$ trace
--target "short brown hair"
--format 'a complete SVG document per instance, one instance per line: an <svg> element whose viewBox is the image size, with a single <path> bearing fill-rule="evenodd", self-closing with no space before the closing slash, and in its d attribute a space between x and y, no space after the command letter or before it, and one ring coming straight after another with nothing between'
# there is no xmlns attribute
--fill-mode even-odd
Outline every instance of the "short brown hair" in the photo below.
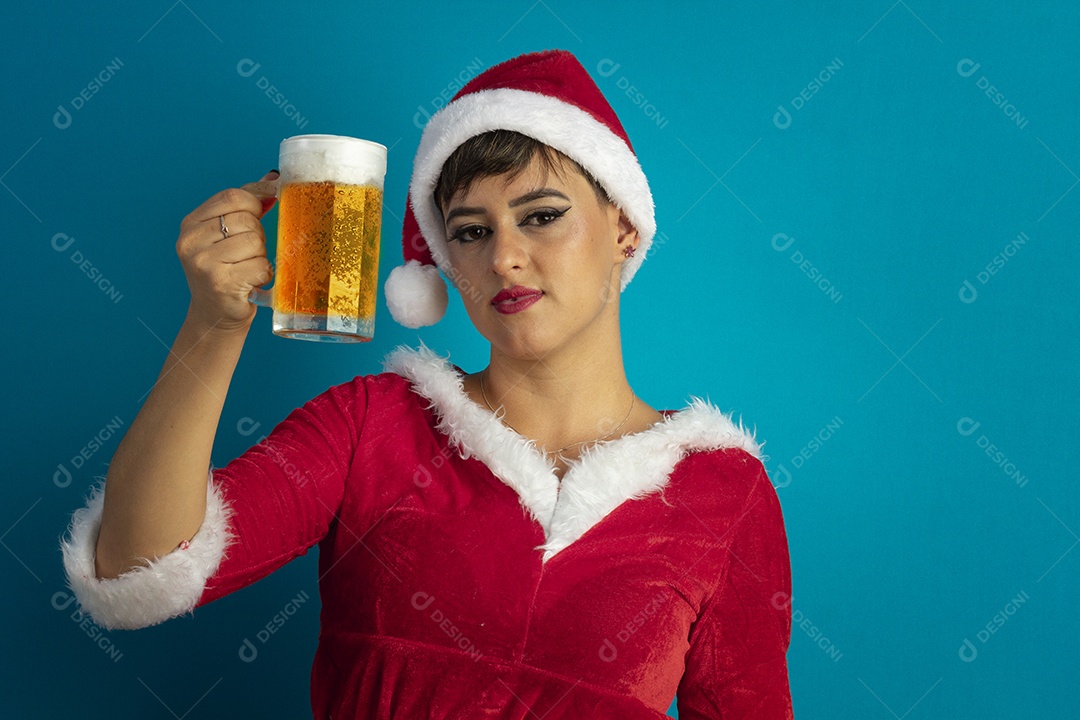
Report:
<svg viewBox="0 0 1080 720"><path fill-rule="evenodd" d="M590 183L598 199L603 203L611 203L610 197L596 179L576 162L557 150L535 139L515 131L505 130L492 130L470 138L459 146L444 163L436 185L435 198L440 208L444 208L456 193L466 191L476 179L510 173L512 178L523 172L537 155L549 171L557 171L560 160L579 171Z"/></svg>

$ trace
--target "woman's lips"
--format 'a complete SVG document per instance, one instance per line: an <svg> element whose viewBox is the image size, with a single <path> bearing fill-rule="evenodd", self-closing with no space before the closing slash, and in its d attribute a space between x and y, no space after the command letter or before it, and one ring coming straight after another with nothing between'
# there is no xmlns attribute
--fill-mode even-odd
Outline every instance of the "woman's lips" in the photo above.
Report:
<svg viewBox="0 0 1080 720"><path fill-rule="evenodd" d="M531 306L543 296L543 291L537 291L532 293L519 295L513 298L492 302L493 307L500 313L505 315L518 313L526 309Z"/></svg>

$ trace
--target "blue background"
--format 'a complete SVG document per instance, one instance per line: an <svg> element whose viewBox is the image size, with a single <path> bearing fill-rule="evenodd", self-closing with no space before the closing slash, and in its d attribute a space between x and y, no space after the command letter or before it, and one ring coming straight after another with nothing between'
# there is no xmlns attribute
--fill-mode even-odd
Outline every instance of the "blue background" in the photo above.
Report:
<svg viewBox="0 0 1080 720"><path fill-rule="evenodd" d="M1076 306L1080 77L1076 60L1080 7L1075 3L906 2L666 4L536 1L477 4L318 3L296 10L281 2L237 5L165 0L132 6L43 2L5 9L2 27L4 135L0 166L9 319L3 347L8 399L2 421L8 495L0 515L1 604L8 623L0 685L5 717L307 717L309 672L318 634L316 552L191 616L137 632L107 632L111 656L71 617L57 541L152 387L188 305L188 290L174 247L180 219L212 192L257 178L274 165L279 140L305 131L374 138L390 147L381 278L400 262L399 221L422 120L455 79L525 51L561 46L576 53L620 114L653 186L661 237L623 299L624 342L629 379L653 407L681 408L690 394L707 397L756 427L785 513L793 567L795 624L788 660L798 718L1054 717L1074 713L1078 703L1080 493L1076 480L1080 351ZM373 344L326 346L274 338L262 309L247 341L222 415L213 461L222 466L256 440L238 429L257 422L263 434L295 407L332 385L378 370L387 350L422 340L471 372L485 364L486 347L455 300L441 325L418 332L395 326L381 301ZM305 592L311 597L247 664L237 650L290 601ZM78 469L71 459L110 423L122 426ZM77 250L116 289L112 299L71 260ZM297 109L303 128L258 87L263 76ZM117 71L77 110L71 101L112 63ZM1018 123L983 90L994 85L1023 119ZM245 58L260 66L247 78L236 69ZM53 248L58 232L75 240L61 252ZM71 124L53 122L63 105Z"/></svg>

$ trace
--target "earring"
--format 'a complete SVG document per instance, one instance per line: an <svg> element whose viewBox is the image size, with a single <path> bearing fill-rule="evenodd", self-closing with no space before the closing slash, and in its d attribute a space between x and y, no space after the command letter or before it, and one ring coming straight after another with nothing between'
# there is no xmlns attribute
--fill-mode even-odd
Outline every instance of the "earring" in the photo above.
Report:
<svg viewBox="0 0 1080 720"><path fill-rule="evenodd" d="M633 258L635 253L636 249L633 245L629 245L623 249L624 256L627 258Z"/></svg>

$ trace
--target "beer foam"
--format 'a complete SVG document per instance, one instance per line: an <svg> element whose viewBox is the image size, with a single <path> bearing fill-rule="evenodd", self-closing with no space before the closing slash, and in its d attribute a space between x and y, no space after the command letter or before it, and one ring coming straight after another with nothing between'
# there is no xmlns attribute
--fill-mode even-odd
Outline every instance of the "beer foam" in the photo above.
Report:
<svg viewBox="0 0 1080 720"><path fill-rule="evenodd" d="M339 151L313 151L299 155L295 154L281 156L280 170L284 180L288 182L307 182L334 181L340 183L356 185L372 185L382 189L385 175L385 160L374 155L343 157Z"/></svg>
<svg viewBox="0 0 1080 720"><path fill-rule="evenodd" d="M282 143L279 168L285 182L310 182L331 181L354 185L372 185L382 189L386 168L386 149L378 144L355 139L330 136L302 136L286 140Z"/></svg>

